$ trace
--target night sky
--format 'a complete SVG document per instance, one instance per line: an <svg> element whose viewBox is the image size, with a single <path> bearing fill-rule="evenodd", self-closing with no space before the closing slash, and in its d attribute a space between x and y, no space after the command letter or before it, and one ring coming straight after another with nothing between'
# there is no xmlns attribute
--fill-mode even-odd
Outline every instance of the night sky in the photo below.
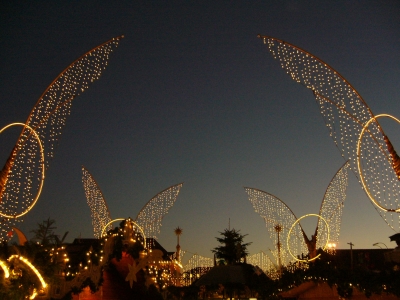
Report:
<svg viewBox="0 0 400 300"><path fill-rule="evenodd" d="M159 241L168 251L174 251L176 242L173 229L179 226L184 230L180 243L183 250L212 258L211 248L218 246L215 236L230 226L247 235L244 241L253 243L249 248L250 254L274 248L262 218L254 212L243 187L248 186L269 192L284 201L299 218L308 213L318 213L324 193L331 179L344 162L329 135L311 91L292 81L274 60L256 34L267 35L282 39L313 53L340 72L359 92L375 114L388 113L400 118L400 1L377 1L106 1L33 1L2 3L0 7L0 89L1 93L0 128L12 122L24 122L38 98L55 77L77 58L92 48L116 36L125 35L102 77L73 102L72 111L46 176L43 193L37 204L17 225L30 239L37 223L49 217L56 220L58 235L69 231L67 242L79 237L93 237L90 213L83 190L81 165L85 166L96 180L108 204L112 218L135 218L141 208L157 193L174 184L185 182L176 202L164 218ZM355 248L373 248L372 243L383 242L391 249L396 245L387 238L395 232L386 225L362 190L353 173L349 173L349 185L343 214L339 248L348 248L351 241ZM19 129L1 135L0 161L5 162L19 134ZM399 126L390 120L385 128L396 148L400 149ZM315 230L316 220L304 227L310 236Z"/></svg>

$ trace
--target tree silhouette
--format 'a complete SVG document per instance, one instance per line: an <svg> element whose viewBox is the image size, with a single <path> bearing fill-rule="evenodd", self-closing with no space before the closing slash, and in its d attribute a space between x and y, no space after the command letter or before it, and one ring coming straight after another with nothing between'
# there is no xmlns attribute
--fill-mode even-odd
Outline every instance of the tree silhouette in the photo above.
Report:
<svg viewBox="0 0 400 300"><path fill-rule="evenodd" d="M248 255L247 248L251 243L244 243L243 240L247 235L247 234L244 235L240 234L240 230L230 229L225 229L224 232L219 232L223 237L216 237L217 241L222 245L215 248L211 250L217 258L224 260L227 265L232 265L236 263L240 263L243 258L244 262L247 255Z"/></svg>

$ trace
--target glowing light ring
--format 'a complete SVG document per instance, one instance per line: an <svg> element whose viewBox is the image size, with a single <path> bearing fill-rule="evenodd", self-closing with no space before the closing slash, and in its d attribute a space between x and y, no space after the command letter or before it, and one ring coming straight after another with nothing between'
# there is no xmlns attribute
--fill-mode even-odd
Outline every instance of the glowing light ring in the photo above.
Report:
<svg viewBox="0 0 400 300"><path fill-rule="evenodd" d="M104 235L104 232L109 225L113 223L119 221L123 221L127 219L121 218L119 219L115 219L107 223L103 228L101 233L101 237L105 236ZM141 232L144 239L144 248L146 248L146 238L145 234L143 230L135 221L131 220L128 222L132 222L134 225L138 226L137 227L140 231Z"/></svg>
<svg viewBox="0 0 400 300"><path fill-rule="evenodd" d="M47 285L39 271L25 258L23 256L17 255L13 255L8 258L9 261L14 258L17 258L26 264L36 275L40 281L42 285L43 288L46 288L47 286Z"/></svg>
<svg viewBox="0 0 400 300"><path fill-rule="evenodd" d="M7 266L4 261L1 261L0 259L0 267L3 269L4 273L4 277L7 278L9 277L9 270Z"/></svg>
<svg viewBox="0 0 400 300"><path fill-rule="evenodd" d="M384 117L388 117L394 120L398 123L400 124L400 120L388 114L380 114L373 117L372 117L364 126L359 136L357 144L357 165L360 176L360 180L365 191L368 196L373 203L379 208L385 211L389 212L400 212L400 208L395 209L389 209L383 206L373 197L366 184L365 181L361 166L360 151L361 153L361 143L365 130L367 129L371 122L376 121L377 118Z"/></svg>
<svg viewBox="0 0 400 300"><path fill-rule="evenodd" d="M31 204L22 213L15 215L11 215L3 214L0 210L0 216L7 218L16 218L20 217L24 215L31 210L38 200L41 193L44 182L45 174L45 157L43 147L40 139L38 135L35 130L30 127L29 125L22 123L12 123L0 129L0 134L6 129L7 129L12 126L18 126L16 125L22 126L29 129L34 135L37 140L40 147L41 156L42 160L42 174L38 192L35 198Z"/></svg>
<svg viewBox="0 0 400 300"><path fill-rule="evenodd" d="M294 222L288 233L287 238L287 246L289 254L296 260L298 261L305 262L310 262L317 259L321 254L319 254L313 258L311 259L305 260L299 259L293 255L290 249L289 244L290 236L291 232L296 225L298 223L304 218L312 216L318 217L324 221L327 228L327 240L325 245L323 248L324 252L329 242L329 235L330 233L329 226L326 220L321 216L317 214L308 214L301 217Z"/></svg>

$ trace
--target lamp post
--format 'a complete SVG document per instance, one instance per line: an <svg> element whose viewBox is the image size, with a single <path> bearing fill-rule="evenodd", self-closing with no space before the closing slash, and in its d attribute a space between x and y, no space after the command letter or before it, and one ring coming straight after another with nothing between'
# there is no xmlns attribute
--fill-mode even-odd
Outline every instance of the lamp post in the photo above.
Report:
<svg viewBox="0 0 400 300"><path fill-rule="evenodd" d="M382 242L376 242L378 243L374 243L373 246L376 246L382 249L384 249L378 245L380 244L383 244L386 248L387 250L388 248L386 244Z"/></svg>
<svg viewBox="0 0 400 300"><path fill-rule="evenodd" d="M353 270L353 255L352 248L354 245L351 241L350 243L346 243L350 245L351 260L351 270Z"/></svg>

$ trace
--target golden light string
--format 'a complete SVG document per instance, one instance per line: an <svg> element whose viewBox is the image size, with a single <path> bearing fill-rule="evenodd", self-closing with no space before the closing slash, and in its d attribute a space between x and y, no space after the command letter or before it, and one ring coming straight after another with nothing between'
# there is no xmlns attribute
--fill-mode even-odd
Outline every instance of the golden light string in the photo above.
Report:
<svg viewBox="0 0 400 300"><path fill-rule="evenodd" d="M37 133L30 126L23 123L12 123L8 125L7 125L0 130L0 134L6 129L13 126L22 126L25 128L27 128L32 132L36 139L38 144L39 144L41 156L42 166L42 170L41 174L40 183L36 197L34 198L32 202L25 210L18 214L10 215L6 214L1 211L0 210L0 214L2 217L9 218L18 218L24 215L32 209L32 208L36 203L40 196L44 182L45 174L45 163L44 150L40 139Z"/></svg>
<svg viewBox="0 0 400 300"><path fill-rule="evenodd" d="M358 169L360 176L360 180L365 191L368 196L375 205L382 210L392 212L400 212L400 207L399 207L395 209L388 208L384 206L377 200L375 198L370 191L365 181L364 175L363 173L363 169L361 166L361 145L364 133L372 122L376 121L376 119L383 117L387 117L395 121L400 124L400 120L393 116L388 114L379 114L369 120L364 126L359 136L357 144L357 163ZM390 158L388 158L389 164L390 162Z"/></svg>
<svg viewBox="0 0 400 300"><path fill-rule="evenodd" d="M319 218L319 220L323 220L326 226L327 230L327 239L324 247L323 248L324 252L329 242L329 226L327 221L321 216L317 214L308 214L301 217L294 222L288 233L287 238L287 248L289 253L296 261L305 262L310 262L317 259L321 254L319 254L313 258L307 259L308 260L300 259L294 256L290 249L290 242L289 244L290 239L290 235L294 227L303 219L307 217L313 216Z"/></svg>

